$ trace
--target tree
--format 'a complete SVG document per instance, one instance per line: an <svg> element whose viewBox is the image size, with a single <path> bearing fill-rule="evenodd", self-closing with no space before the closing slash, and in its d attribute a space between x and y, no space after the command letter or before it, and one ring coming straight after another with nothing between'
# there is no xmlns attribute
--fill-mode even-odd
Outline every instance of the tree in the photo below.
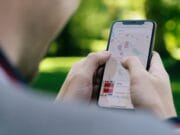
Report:
<svg viewBox="0 0 180 135"><path fill-rule="evenodd" d="M169 32L174 36L177 36L178 26L178 21L179 23L180 19L178 16L180 14L179 5L179 0L146 0L145 5L145 10L147 18L150 19L155 20L157 23L157 27L156 42L155 49L160 53L162 57L166 58L170 56L170 55L166 47L167 47L167 43L165 40L165 35L168 31ZM169 26L170 29L168 29L168 26L167 27L169 21L176 23L177 23L177 25L174 26L176 27L171 26ZM172 25L174 24L169 24ZM171 28L173 27L173 29Z"/></svg>

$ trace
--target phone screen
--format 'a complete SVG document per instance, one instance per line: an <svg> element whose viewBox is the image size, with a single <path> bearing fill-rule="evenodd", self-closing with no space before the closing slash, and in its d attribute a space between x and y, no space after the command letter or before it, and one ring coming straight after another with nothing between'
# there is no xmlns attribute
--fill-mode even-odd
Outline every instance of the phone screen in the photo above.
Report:
<svg viewBox="0 0 180 135"><path fill-rule="evenodd" d="M121 59L126 56L138 56L140 60L145 67L146 68L148 63L148 59L150 56L151 51L152 47L152 40L154 28L154 23L150 21L145 21L135 24L133 22L129 23L118 21L114 23L112 27L108 45L108 49L111 53L112 55L110 59L108 61L105 66L104 73L101 84L100 92L98 101L98 105L102 107L119 108L123 108L132 109L133 107L131 100L130 91L130 83L128 71L121 65Z"/></svg>

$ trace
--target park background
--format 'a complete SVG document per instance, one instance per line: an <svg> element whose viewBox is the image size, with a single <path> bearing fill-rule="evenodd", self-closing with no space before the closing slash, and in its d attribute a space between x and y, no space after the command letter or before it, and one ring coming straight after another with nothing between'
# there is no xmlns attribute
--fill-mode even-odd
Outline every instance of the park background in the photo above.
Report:
<svg viewBox="0 0 180 135"><path fill-rule="evenodd" d="M106 49L109 32L113 20L129 20L146 19L150 19L156 21L157 25L155 48L154 49L159 52L163 60L163 62L170 76L174 99L175 105L177 109L178 114L180 114L180 49L180 0L82 0L81 4L77 11L70 20L66 26L63 31L52 44L49 50L47 55L41 63L39 67L39 72L37 76L31 83L32 87L49 94L56 95L58 92L68 72L73 64L81 59L85 56L90 52L100 51Z"/></svg>

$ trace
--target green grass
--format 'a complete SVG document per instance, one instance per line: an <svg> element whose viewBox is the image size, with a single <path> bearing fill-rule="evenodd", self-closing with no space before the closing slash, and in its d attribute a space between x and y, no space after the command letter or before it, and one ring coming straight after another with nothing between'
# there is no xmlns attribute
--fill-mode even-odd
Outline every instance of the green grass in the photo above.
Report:
<svg viewBox="0 0 180 135"><path fill-rule="evenodd" d="M42 91L49 93L55 94L58 93L59 90L65 79L68 72L73 64L83 58L83 57L59 57L57 58L47 58L41 62L40 67L40 71L36 78L31 82L32 87L39 89ZM178 114L180 114L180 77L175 75L173 72L173 74L169 76L172 76L172 80L171 83L173 91L174 100L175 104Z"/></svg>
<svg viewBox="0 0 180 135"><path fill-rule="evenodd" d="M65 79L68 72L73 64L78 61L82 59L84 57L61 57L59 58L47 58L41 62L39 69L40 72L39 73L36 78L32 81L31 86L38 89L45 91L43 92L53 93L57 93L59 90Z"/></svg>

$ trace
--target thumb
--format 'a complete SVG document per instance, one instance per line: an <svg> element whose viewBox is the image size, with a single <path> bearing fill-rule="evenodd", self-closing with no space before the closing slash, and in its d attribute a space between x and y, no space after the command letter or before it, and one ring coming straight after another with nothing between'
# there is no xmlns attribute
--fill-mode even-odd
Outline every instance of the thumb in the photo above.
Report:
<svg viewBox="0 0 180 135"><path fill-rule="evenodd" d="M106 63L110 57L111 55L112 54L108 51L101 51L103 52L91 53L89 54L85 60L86 67L88 71L92 72L96 71L97 68L102 65Z"/></svg>
<svg viewBox="0 0 180 135"><path fill-rule="evenodd" d="M129 71L130 77L131 78L132 77L136 77L142 73L142 71L146 71L144 66L142 64L138 58L139 57L133 56L129 56L125 58L123 58L122 62L121 62L124 67Z"/></svg>

